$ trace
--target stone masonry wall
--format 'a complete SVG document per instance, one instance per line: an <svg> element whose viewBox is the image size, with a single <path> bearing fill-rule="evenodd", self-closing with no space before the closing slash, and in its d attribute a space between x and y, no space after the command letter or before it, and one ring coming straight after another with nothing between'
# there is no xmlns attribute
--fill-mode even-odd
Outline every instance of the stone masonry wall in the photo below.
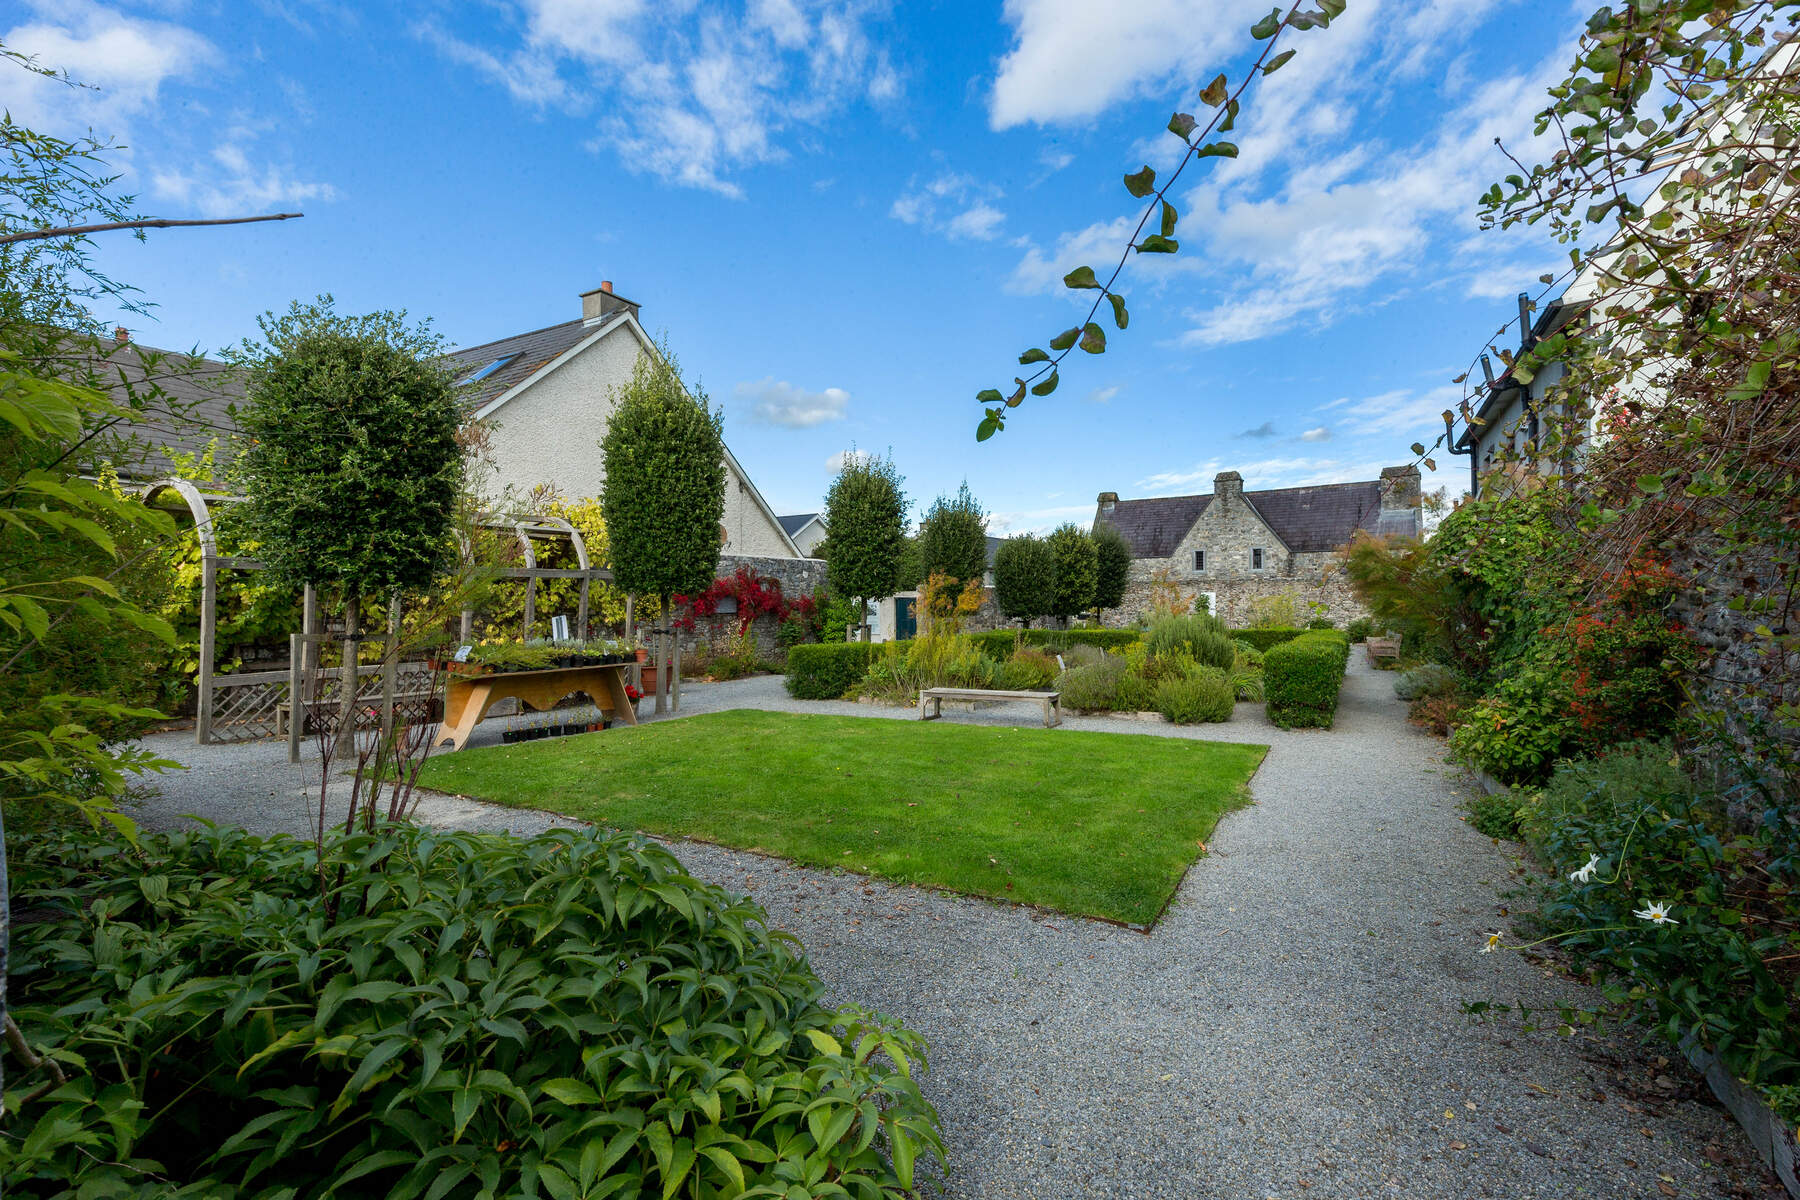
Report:
<svg viewBox="0 0 1800 1200"><path fill-rule="evenodd" d="M1325 617L1341 628L1353 620L1370 615L1355 595L1333 552L1290 555L1282 570L1253 573L1245 571L1229 575L1193 572L1191 552L1183 564L1175 558L1133 561L1122 606L1103 613L1103 625L1129 628L1150 616L1153 606L1153 586L1158 570L1166 570L1168 579L1178 586L1184 611L1190 611L1196 595L1203 592L1215 593L1216 613L1229 627L1243 627L1249 620L1253 600L1290 593L1303 612L1308 601L1326 604Z"/></svg>
<svg viewBox="0 0 1800 1200"><path fill-rule="evenodd" d="M819 559L801 559L721 554L716 578L729 579L741 568L747 568L760 578L772 578L780 583L783 595L791 601L803 595L813 594L826 585L826 563ZM701 644L720 652L737 638L738 616L732 613L696 618L694 629L681 634L683 654L689 654ZM778 622L765 614L752 621L751 631L762 657L771 658L776 655Z"/></svg>

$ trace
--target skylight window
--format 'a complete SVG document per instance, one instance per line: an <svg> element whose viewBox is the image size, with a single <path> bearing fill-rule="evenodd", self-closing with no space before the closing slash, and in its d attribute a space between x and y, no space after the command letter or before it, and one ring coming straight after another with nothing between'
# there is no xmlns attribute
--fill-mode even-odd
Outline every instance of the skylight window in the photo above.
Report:
<svg viewBox="0 0 1800 1200"><path fill-rule="evenodd" d="M478 370L458 380L456 386L464 386L480 382L514 361L519 355L515 353L489 362Z"/></svg>

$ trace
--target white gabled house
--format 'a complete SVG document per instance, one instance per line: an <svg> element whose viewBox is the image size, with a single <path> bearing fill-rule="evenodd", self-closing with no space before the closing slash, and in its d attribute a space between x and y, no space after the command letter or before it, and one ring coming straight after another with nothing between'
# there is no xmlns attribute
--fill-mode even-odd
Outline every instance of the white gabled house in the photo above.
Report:
<svg viewBox="0 0 1800 1200"><path fill-rule="evenodd" d="M522 493L538 486L552 486L569 499L600 495L606 469L600 445L612 407L612 391L628 382L640 356L659 353L638 320L638 304L615 294L609 281L598 288L581 295L582 313L578 319L456 351L451 356L468 396L468 417L489 423L488 458L491 474L481 484L491 495L510 488ZM722 551L729 555L781 558L806 557L727 447Z"/></svg>

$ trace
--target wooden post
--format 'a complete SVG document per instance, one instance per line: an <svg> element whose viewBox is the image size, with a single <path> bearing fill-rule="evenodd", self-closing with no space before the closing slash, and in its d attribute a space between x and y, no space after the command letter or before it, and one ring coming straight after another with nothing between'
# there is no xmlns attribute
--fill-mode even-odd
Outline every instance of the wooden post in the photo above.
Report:
<svg viewBox="0 0 1800 1200"><path fill-rule="evenodd" d="M303 624L302 633L306 635L315 635L321 632L316 588L310 583L304 586L303 597ZM304 641L300 650L304 659L303 668L309 672L317 668L318 662L318 651L316 642Z"/></svg>
<svg viewBox="0 0 1800 1200"><path fill-rule="evenodd" d="M464 608L461 613L460 620L459 643L468 644L472 639L472 627L473 613L472 609Z"/></svg>
<svg viewBox="0 0 1800 1200"><path fill-rule="evenodd" d="M290 636L290 650L287 741L288 761L294 764L300 762L300 746L302 731L306 718L305 696L302 690L304 685L304 659L309 645L304 634ZM309 586L307 599L311 599L311 590Z"/></svg>
<svg viewBox="0 0 1800 1200"><path fill-rule="evenodd" d="M535 621L535 600L537 579L533 577L528 579L525 596L523 621L524 625L522 636L526 639L530 639L533 625Z"/></svg>
<svg viewBox="0 0 1800 1200"><path fill-rule="evenodd" d="M624 633L624 638L628 640L633 637L634 627L635 594L627 594L625 602Z"/></svg>
<svg viewBox="0 0 1800 1200"><path fill-rule="evenodd" d="M215 556L203 551L202 564L202 590L199 638L197 688L196 743L203 745L210 743L214 707L213 673L216 644L217 564Z"/></svg>
<svg viewBox="0 0 1800 1200"><path fill-rule="evenodd" d="M587 641L590 635L588 626L589 616L590 581L585 575L580 582L577 621L577 638L582 641Z"/></svg>
<svg viewBox="0 0 1800 1200"><path fill-rule="evenodd" d="M666 659L667 639L665 634L658 630L655 634L655 662L657 667L654 706L653 711L657 716L665 712L665 696L667 685Z"/></svg>

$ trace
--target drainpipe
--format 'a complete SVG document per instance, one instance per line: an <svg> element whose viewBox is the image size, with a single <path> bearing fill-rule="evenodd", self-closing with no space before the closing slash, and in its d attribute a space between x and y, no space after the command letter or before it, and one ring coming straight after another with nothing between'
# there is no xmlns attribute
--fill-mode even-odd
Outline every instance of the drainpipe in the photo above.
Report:
<svg viewBox="0 0 1800 1200"><path fill-rule="evenodd" d="M1472 498L1479 494L1479 484L1476 451L1473 439L1467 449L1457 449L1457 439L1454 434L1453 425L1453 412L1447 408L1442 414L1446 428L1446 445L1449 453L1453 455L1467 455L1470 460L1470 494ZM1469 432L1474 433L1472 424Z"/></svg>

